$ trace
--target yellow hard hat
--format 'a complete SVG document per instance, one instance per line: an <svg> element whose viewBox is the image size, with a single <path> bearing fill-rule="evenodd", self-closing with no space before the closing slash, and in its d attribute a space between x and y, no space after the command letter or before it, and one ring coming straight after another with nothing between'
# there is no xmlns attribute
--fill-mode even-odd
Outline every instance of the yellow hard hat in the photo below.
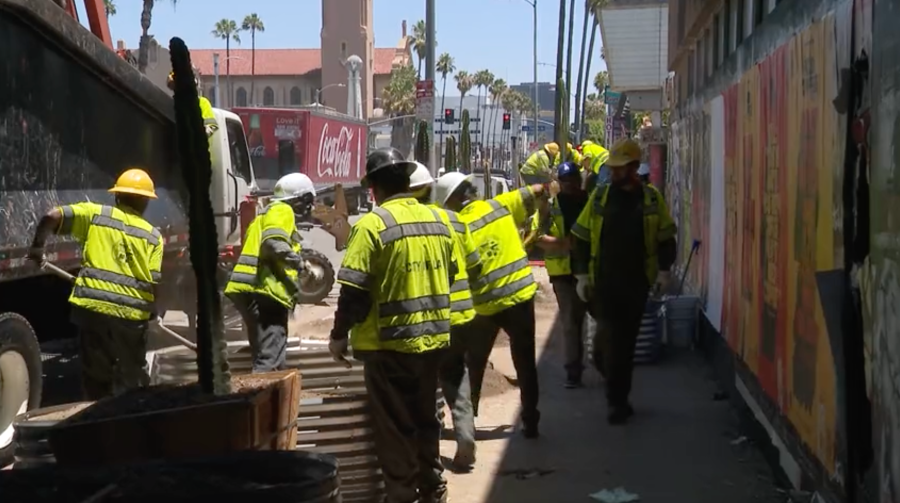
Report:
<svg viewBox="0 0 900 503"><path fill-rule="evenodd" d="M640 145L635 141L629 138L625 138L618 141L611 147L608 158L605 163L609 168L615 168L625 166L632 163L641 161L642 155L642 151Z"/></svg>
<svg viewBox="0 0 900 503"><path fill-rule="evenodd" d="M135 168L127 170L120 175L116 182L115 186L108 190L111 193L120 193L131 194L146 197L152 199L157 199L154 184L151 178L145 171Z"/></svg>
<svg viewBox="0 0 900 503"><path fill-rule="evenodd" d="M544 148L550 155L555 157L559 152L559 148L557 144L555 142L551 142L544 145Z"/></svg>

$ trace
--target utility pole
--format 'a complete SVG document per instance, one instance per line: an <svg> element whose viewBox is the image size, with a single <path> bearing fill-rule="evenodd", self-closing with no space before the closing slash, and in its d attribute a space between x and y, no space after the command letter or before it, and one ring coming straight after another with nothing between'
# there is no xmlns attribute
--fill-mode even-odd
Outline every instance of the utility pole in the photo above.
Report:
<svg viewBox="0 0 900 503"><path fill-rule="evenodd" d="M537 4L537 0L531 0L531 4L533 8L533 96L534 117L533 126L533 134L534 142L537 143L538 131L539 109L538 72L538 38L537 31L538 27L537 22L538 17Z"/></svg>
<svg viewBox="0 0 900 503"><path fill-rule="evenodd" d="M215 93L214 97L215 103L215 107L220 108L224 108L220 100L221 92L220 94L219 73L219 54L214 52L213 56L214 72L214 79Z"/></svg>
<svg viewBox="0 0 900 503"><path fill-rule="evenodd" d="M433 86L435 80L436 60L435 56L436 40L435 11L435 0L426 0L426 80L431 81ZM438 171L437 158L434 137L434 119L433 114L428 119L429 153L429 166L433 177L437 178Z"/></svg>

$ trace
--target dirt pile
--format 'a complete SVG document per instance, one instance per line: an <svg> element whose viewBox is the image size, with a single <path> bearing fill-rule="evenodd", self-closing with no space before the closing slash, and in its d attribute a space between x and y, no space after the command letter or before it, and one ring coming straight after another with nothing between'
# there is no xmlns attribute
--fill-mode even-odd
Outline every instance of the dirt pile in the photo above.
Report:
<svg viewBox="0 0 900 503"><path fill-rule="evenodd" d="M481 398L497 396L504 394L517 388L517 385L510 378L493 368L493 365L489 363L484 375L481 394Z"/></svg>

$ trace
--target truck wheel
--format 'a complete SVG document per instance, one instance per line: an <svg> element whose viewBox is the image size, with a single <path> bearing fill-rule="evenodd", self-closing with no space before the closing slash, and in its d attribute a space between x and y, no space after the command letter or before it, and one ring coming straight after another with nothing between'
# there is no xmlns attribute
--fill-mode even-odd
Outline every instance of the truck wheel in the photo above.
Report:
<svg viewBox="0 0 900 503"><path fill-rule="evenodd" d="M327 257L323 254L314 250L303 249L301 253L302 258L309 263L312 267L321 268L323 273L321 280L317 281L314 278L307 276L302 277L299 282L300 290L298 296L300 304L317 304L323 301L330 293L335 282L335 273L333 265Z"/></svg>
<svg viewBox="0 0 900 503"><path fill-rule="evenodd" d="M42 374L41 351L37 338L31 326L25 318L15 313L2 313L0 317L0 468L12 462L14 448L13 437L13 421L18 415L40 406L42 387Z"/></svg>

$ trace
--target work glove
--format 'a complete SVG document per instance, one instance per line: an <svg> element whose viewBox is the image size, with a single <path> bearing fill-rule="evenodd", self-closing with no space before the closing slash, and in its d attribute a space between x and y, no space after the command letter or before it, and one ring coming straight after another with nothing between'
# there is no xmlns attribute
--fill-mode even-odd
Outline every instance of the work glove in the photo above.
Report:
<svg viewBox="0 0 900 503"><path fill-rule="evenodd" d="M204 126L207 138L210 138L218 129L217 125L212 124L208 124Z"/></svg>
<svg viewBox="0 0 900 503"><path fill-rule="evenodd" d="M40 266L44 263L45 259L44 249L41 247L30 247L27 253L27 258L31 261Z"/></svg>
<svg viewBox="0 0 900 503"><path fill-rule="evenodd" d="M579 298L584 302L589 302L590 292L589 278L587 274L575 274L576 282L576 292Z"/></svg>
<svg viewBox="0 0 900 503"><path fill-rule="evenodd" d="M671 283L671 271L660 271L657 276L657 278L654 287L654 291L655 295L659 296L669 292L669 290Z"/></svg>

